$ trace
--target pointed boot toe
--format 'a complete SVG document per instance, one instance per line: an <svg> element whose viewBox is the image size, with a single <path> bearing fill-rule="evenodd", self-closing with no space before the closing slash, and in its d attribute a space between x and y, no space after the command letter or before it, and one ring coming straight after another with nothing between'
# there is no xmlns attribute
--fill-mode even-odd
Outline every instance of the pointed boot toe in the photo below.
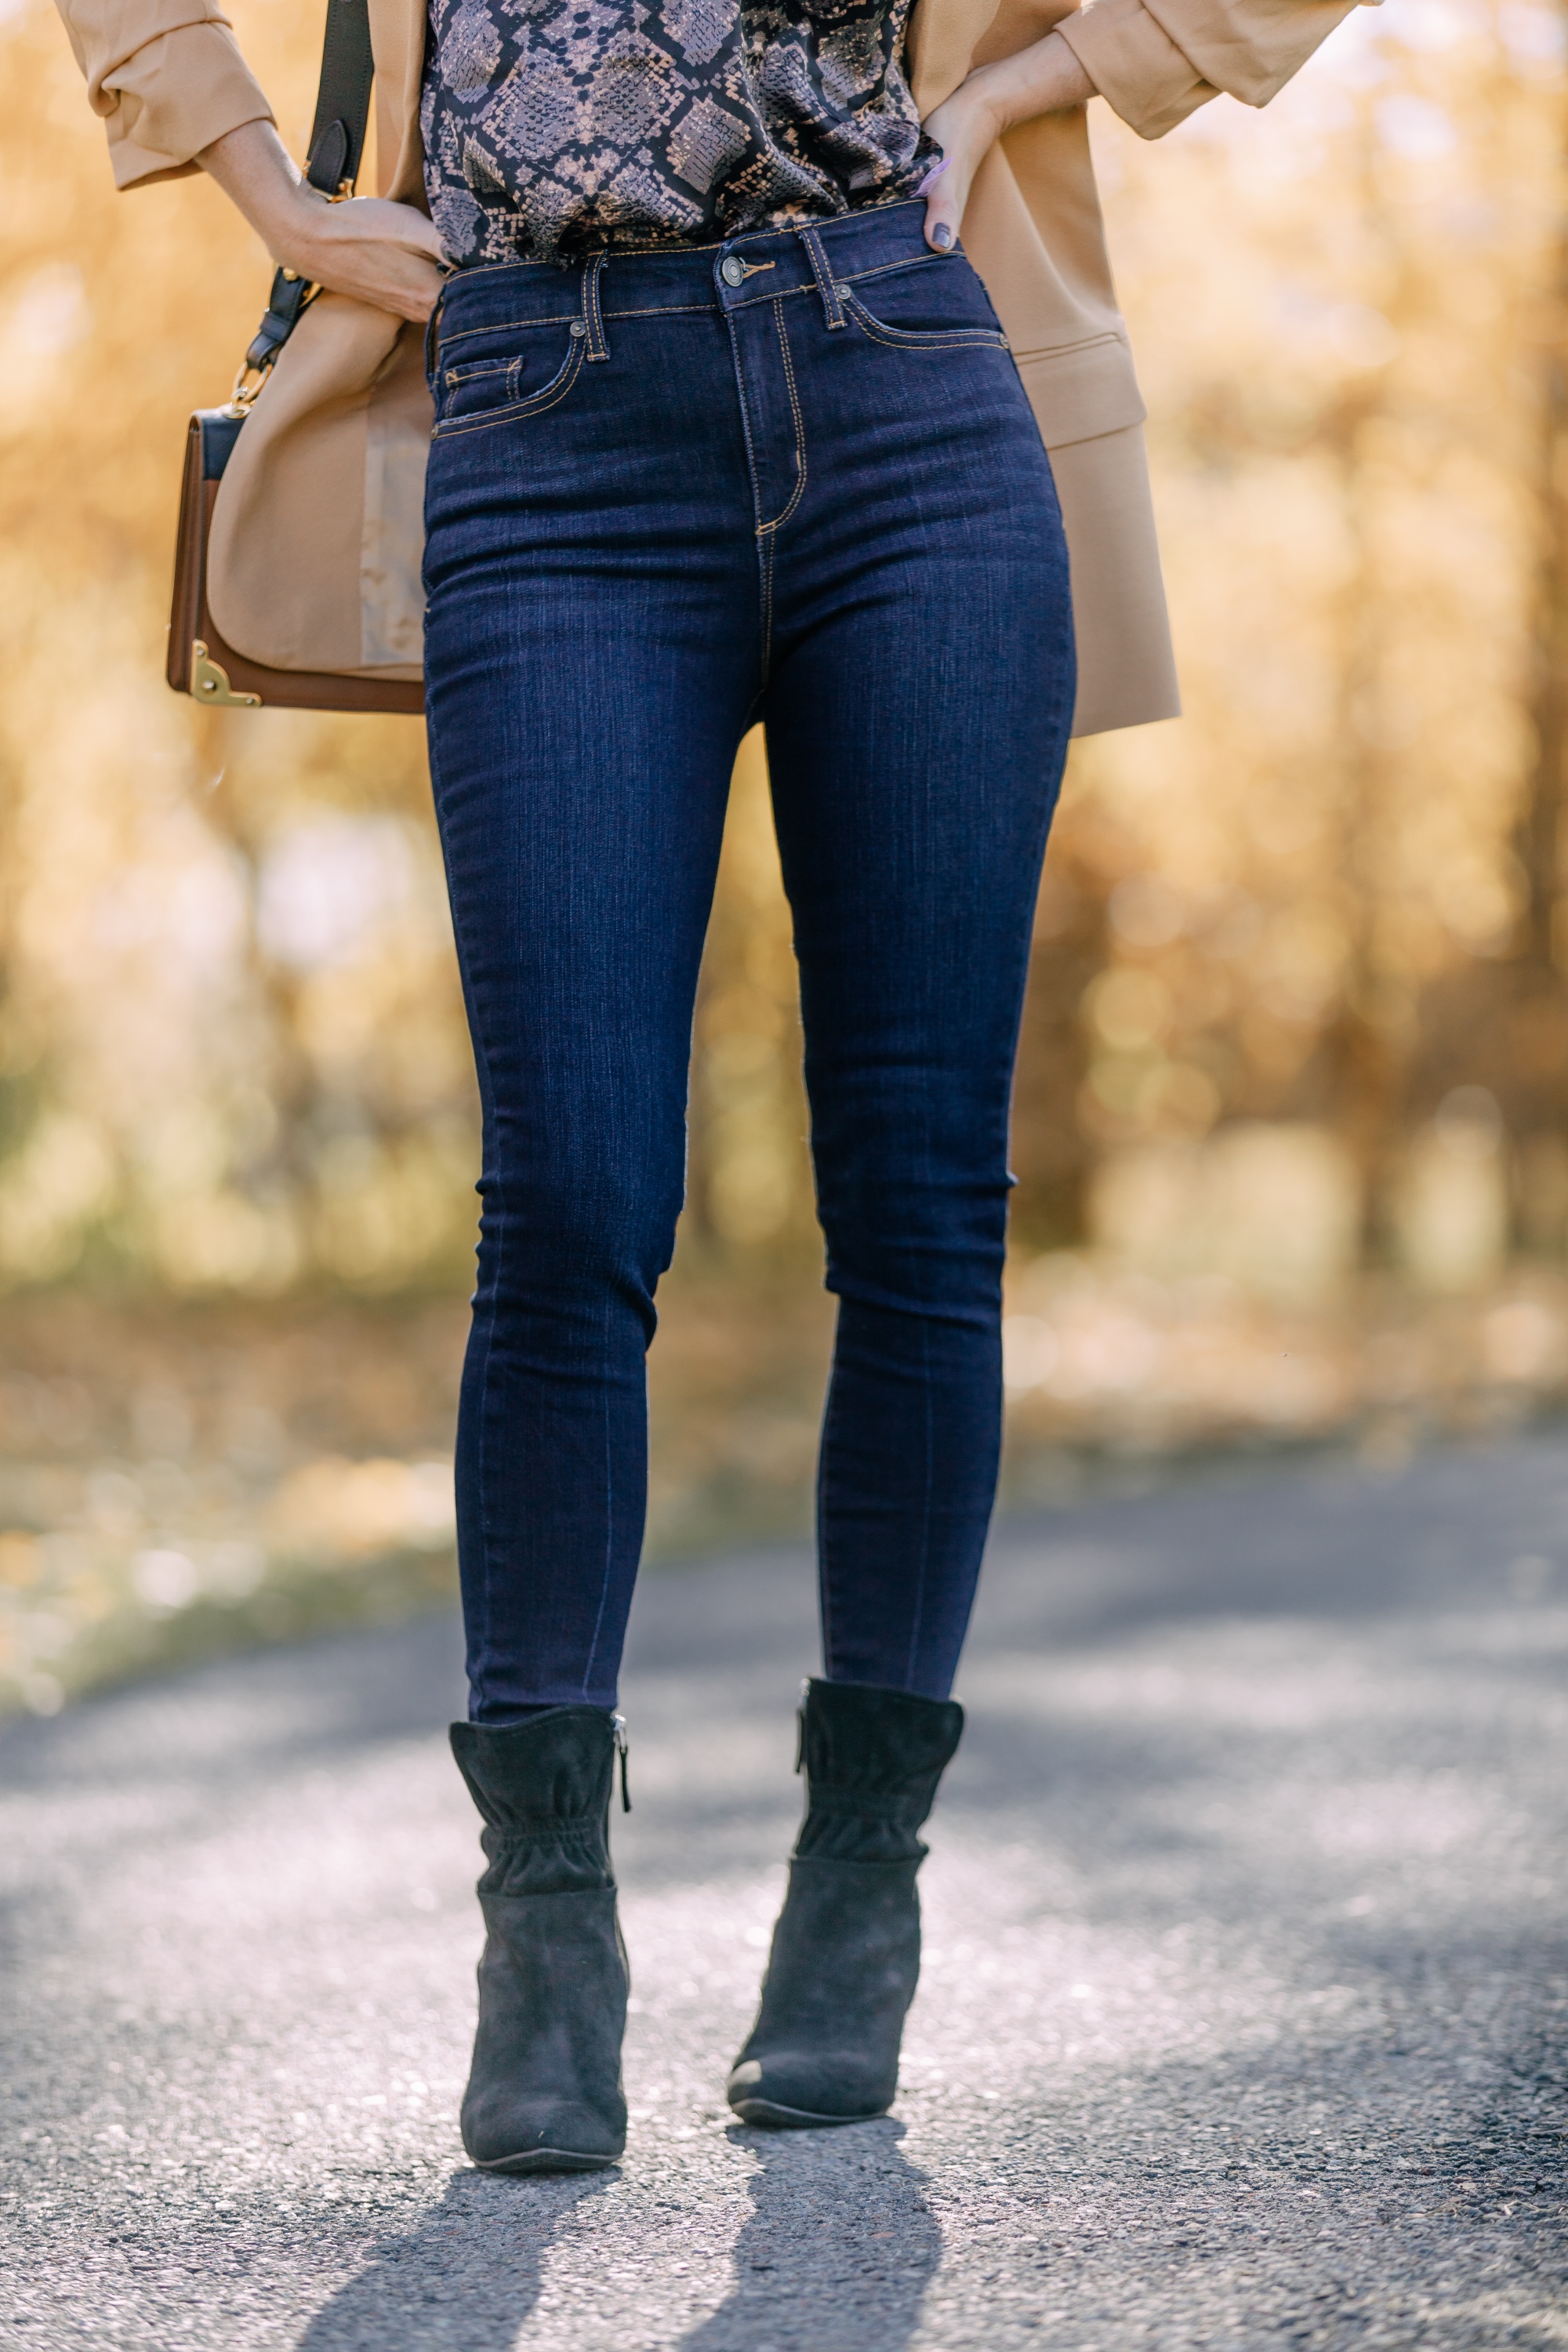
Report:
<svg viewBox="0 0 1568 2352"><path fill-rule="evenodd" d="M727 2101L739 2120L753 2127L776 2129L827 2127L872 2120L889 2111L894 2093L887 2089L880 2071L867 2064L861 2053L851 2050L778 2050L770 2051L764 2058L742 2059L732 2069L727 2084Z"/></svg>
<svg viewBox="0 0 1568 2352"><path fill-rule="evenodd" d="M463 2146L477 2168L505 2174L552 2174L597 2170L616 2163L624 2151L625 2136L591 2111L572 2104L484 2098L465 2102L462 2121Z"/></svg>

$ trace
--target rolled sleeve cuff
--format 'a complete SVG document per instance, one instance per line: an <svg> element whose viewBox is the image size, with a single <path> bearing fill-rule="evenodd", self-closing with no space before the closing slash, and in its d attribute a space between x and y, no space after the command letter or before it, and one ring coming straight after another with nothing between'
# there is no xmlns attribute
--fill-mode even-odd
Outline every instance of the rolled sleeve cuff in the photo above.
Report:
<svg viewBox="0 0 1568 2352"><path fill-rule="evenodd" d="M1089 0L1058 24L1055 30L1071 47L1086 74L1114 110L1141 137L1152 140L1164 135L1219 92L1205 79L1140 0Z"/></svg>
<svg viewBox="0 0 1568 2352"><path fill-rule="evenodd" d="M181 26L146 43L103 76L91 96L96 109L105 116L115 183L119 189L192 172L200 151L250 121L273 121L271 108L246 65L228 26L209 20Z"/></svg>

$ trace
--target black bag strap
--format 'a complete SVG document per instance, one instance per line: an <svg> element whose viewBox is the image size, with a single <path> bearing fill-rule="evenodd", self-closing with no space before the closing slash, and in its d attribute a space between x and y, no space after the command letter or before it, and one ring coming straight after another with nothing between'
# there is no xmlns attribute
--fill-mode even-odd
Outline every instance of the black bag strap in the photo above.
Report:
<svg viewBox="0 0 1568 2352"><path fill-rule="evenodd" d="M360 170L368 123L374 68L367 0L327 0L321 69L305 176L310 184L327 196L352 193ZM246 369L260 373L269 369L304 310L311 289L298 274L280 267L275 275L267 310L246 356Z"/></svg>

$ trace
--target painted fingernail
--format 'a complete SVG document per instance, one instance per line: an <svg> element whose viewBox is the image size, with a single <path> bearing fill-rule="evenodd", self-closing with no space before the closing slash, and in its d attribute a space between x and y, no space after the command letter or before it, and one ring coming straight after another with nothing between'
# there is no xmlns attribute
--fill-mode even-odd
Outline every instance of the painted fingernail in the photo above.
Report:
<svg viewBox="0 0 1568 2352"><path fill-rule="evenodd" d="M944 156L931 168L919 184L915 192L916 197L922 197L929 194L936 183L950 169L951 160Z"/></svg>
<svg viewBox="0 0 1568 2352"><path fill-rule="evenodd" d="M951 225L944 222L938 222L931 231L931 242L939 248L944 251L952 247L953 241L953 232Z"/></svg>

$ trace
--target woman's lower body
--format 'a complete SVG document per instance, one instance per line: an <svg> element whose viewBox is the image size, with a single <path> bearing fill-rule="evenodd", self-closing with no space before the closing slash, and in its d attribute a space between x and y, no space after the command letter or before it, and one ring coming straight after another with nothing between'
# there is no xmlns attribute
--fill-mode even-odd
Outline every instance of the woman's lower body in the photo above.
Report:
<svg viewBox="0 0 1568 2352"><path fill-rule="evenodd" d="M736 746L762 720L799 967L818 1205L839 1318L818 1485L825 1684L842 1757L858 1689L884 1731L899 1714L930 1770L973 1595L998 1462L1008 1100L1038 874L1075 697L1066 551L1046 455L994 313L967 261L926 248L917 205L701 250L462 272L448 283L431 341L437 420L427 490L427 689L433 773L484 1111L481 1249L457 1448L459 1545L471 1689L468 1757L542 1754L576 1724L600 1767L642 1537L646 1481L645 1357L683 1193L687 1074L695 991ZM480 1805L507 1851L493 1770ZM905 1768L868 1749L861 1779Z"/></svg>

